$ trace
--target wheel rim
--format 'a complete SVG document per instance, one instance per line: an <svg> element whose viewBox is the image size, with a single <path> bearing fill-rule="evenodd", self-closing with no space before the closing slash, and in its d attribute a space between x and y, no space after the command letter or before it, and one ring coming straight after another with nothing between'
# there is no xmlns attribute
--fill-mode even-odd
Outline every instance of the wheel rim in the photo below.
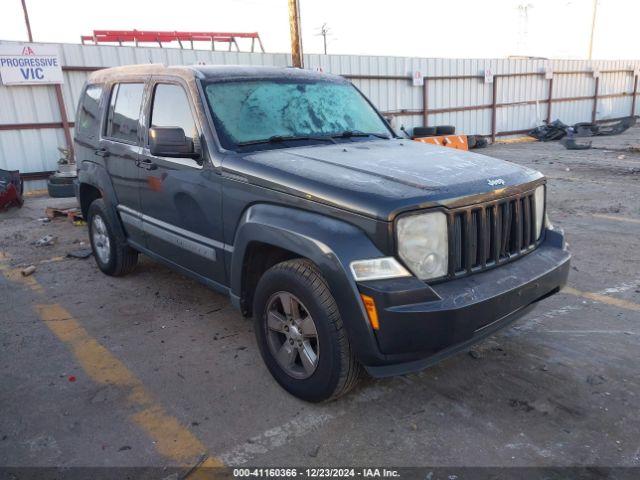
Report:
<svg viewBox="0 0 640 480"><path fill-rule="evenodd" d="M300 300L289 292L280 291L271 296L267 304L266 315L266 325L267 341L270 352L282 369L289 375L298 379L304 379L310 377L315 371L318 365L319 355L319 341L316 326L308 310Z"/></svg>
<svg viewBox="0 0 640 480"><path fill-rule="evenodd" d="M104 264L108 264L110 257L110 240L107 231L107 227L100 215L94 215L92 219L92 228L91 230L94 250L98 258Z"/></svg>

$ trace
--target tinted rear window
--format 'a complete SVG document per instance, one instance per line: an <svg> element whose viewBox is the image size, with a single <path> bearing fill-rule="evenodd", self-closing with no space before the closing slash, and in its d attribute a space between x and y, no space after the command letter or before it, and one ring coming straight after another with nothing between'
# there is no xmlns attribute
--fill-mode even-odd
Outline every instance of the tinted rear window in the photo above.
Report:
<svg viewBox="0 0 640 480"><path fill-rule="evenodd" d="M106 135L109 137L129 143L138 143L139 116L144 88L144 84L140 83L123 83L114 86L112 91Z"/></svg>
<svg viewBox="0 0 640 480"><path fill-rule="evenodd" d="M88 85L85 90L80 105L76 127L79 133L91 138L96 137L98 132L100 114L99 109L102 92L102 85Z"/></svg>

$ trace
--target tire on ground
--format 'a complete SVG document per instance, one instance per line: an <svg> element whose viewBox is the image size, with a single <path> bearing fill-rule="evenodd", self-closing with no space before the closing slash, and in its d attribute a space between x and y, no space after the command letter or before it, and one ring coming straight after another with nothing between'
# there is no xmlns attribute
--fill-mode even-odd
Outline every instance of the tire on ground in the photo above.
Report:
<svg viewBox="0 0 640 480"><path fill-rule="evenodd" d="M87 221L89 229L89 235L96 262L101 271L106 274L112 276L122 276L128 274L135 268L138 258L138 252L128 245L122 231L118 224L119 220L110 208L107 207L103 199L96 199L91 204L88 210ZM97 254L93 232L94 226L93 220L95 216L100 216L106 227L110 245L110 253L107 262L102 261Z"/></svg>
<svg viewBox="0 0 640 480"><path fill-rule="evenodd" d="M416 138L420 138L424 137L435 136L436 134L436 127L414 127L413 132L413 137Z"/></svg>
<svg viewBox="0 0 640 480"><path fill-rule="evenodd" d="M477 139L478 138L474 135L467 135L467 145L468 149L472 149L476 147Z"/></svg>
<svg viewBox="0 0 640 480"><path fill-rule="evenodd" d="M436 126L436 135L450 135L455 134L455 126L447 125Z"/></svg>
<svg viewBox="0 0 640 480"><path fill-rule="evenodd" d="M47 188L49 196L53 198L70 198L75 196L75 188L73 183L73 179L71 179L71 182L60 182L59 179L61 177L56 177L55 180L51 177L47 181Z"/></svg>
<svg viewBox="0 0 640 480"><path fill-rule="evenodd" d="M361 367L355 358L336 303L324 278L315 264L306 259L294 259L277 264L264 273L258 283L254 298L254 328L257 341L263 360L274 378L283 388L293 395L310 402L317 402L334 399L346 393L355 386L361 374ZM303 379L296 379L280 367L268 346L266 312L269 300L275 293L283 291L295 295L304 305L314 321L318 337L318 365L310 377Z"/></svg>
<svg viewBox="0 0 640 480"><path fill-rule="evenodd" d="M48 180L52 184L65 184L63 185L73 184L76 177L64 176L55 173L51 175L50 175Z"/></svg>

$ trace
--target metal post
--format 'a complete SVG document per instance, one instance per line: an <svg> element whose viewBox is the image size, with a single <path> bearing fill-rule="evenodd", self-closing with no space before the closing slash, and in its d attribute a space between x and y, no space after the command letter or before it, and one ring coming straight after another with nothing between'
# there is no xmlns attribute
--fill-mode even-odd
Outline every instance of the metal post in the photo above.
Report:
<svg viewBox="0 0 640 480"><path fill-rule="evenodd" d="M289 12L292 58L292 67L303 68L303 55L301 33L300 21L299 0L289 0Z"/></svg>
<svg viewBox="0 0 640 480"><path fill-rule="evenodd" d="M595 123L596 121L597 106L598 100L599 82L600 78L596 76L595 81L595 85L593 102L592 115L592 120L591 118L592 123Z"/></svg>
<svg viewBox="0 0 640 480"><path fill-rule="evenodd" d="M492 143L495 142L496 136L496 114L497 106L496 108L497 100L497 83L498 77L494 76L492 87L492 93L491 116L491 137Z"/></svg>
<svg viewBox="0 0 640 480"><path fill-rule="evenodd" d="M549 79L548 92L548 106L546 120L547 123L550 123L551 119L552 106L553 96L553 77Z"/></svg>
<svg viewBox="0 0 640 480"><path fill-rule="evenodd" d="M33 42L33 37L29 19L28 12L26 4L26 0L22 0L22 4L24 15L26 27L27 28L28 38L29 42Z"/></svg>
<svg viewBox="0 0 640 480"><path fill-rule="evenodd" d="M71 154L71 163L75 163L73 143L70 126L69 123L65 104L62 89L60 84L55 84L55 92L60 114L61 120L63 127L66 143L69 150Z"/></svg>
<svg viewBox="0 0 640 480"><path fill-rule="evenodd" d="M260 37L258 36L257 38L260 48L263 54L265 51L265 50Z"/></svg>
<svg viewBox="0 0 640 480"><path fill-rule="evenodd" d="M428 126L428 87L427 76L423 77L423 126Z"/></svg>
<svg viewBox="0 0 640 480"><path fill-rule="evenodd" d="M636 104L636 100L638 85L638 76L634 74L634 85L632 97L631 116L634 117L635 115Z"/></svg>

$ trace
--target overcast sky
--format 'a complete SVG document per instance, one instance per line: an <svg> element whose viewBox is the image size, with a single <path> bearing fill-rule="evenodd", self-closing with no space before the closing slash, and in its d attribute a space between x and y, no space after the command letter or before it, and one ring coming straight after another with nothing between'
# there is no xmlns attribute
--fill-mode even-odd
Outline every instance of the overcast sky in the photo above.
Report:
<svg viewBox="0 0 640 480"><path fill-rule="evenodd" d="M587 58L593 0L300 0L304 50L309 53L322 53L322 39L317 34L321 25L326 22L330 28L329 53L433 57L502 57L522 54L556 58ZM258 31L268 52L290 52L287 0L27 0L35 41L77 43L81 34L90 34L93 29L180 30L192 31ZM593 59L636 59L640 57L640 48L637 34L640 15L640 0L599 0ZM20 0L0 0L0 40L26 40ZM526 7L527 21L521 7Z"/></svg>

